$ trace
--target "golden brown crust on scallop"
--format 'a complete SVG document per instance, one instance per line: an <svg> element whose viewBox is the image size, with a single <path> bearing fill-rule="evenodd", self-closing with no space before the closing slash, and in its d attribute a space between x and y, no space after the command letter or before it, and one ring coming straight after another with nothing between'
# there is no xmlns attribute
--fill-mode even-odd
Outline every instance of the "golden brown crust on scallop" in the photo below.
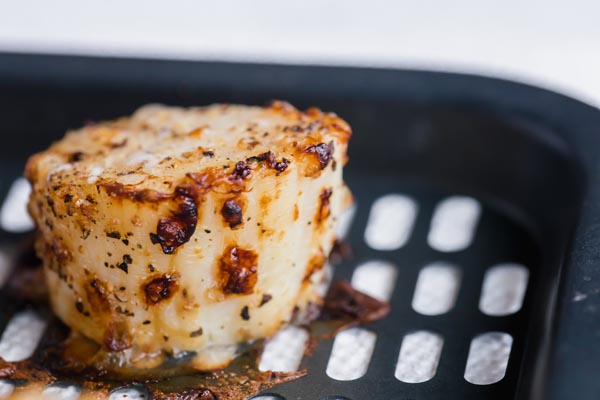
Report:
<svg viewBox="0 0 600 400"><path fill-rule="evenodd" d="M24 171L33 188L28 208L38 227L37 253L43 258L52 308L65 323L112 351L157 352L197 351L200 355L197 368L210 368L226 363L233 353L229 348L240 342L272 335L292 318L293 310L323 301L314 286L322 274L322 267L334 241L334 218L347 206L350 197L341 177L351 128L337 116L313 108L302 112L285 102L275 102L265 108L223 104L188 109L155 105L142 107L130 117L92 124L71 132L44 152L31 156ZM208 352L211 348L228 349L219 355Z"/></svg>

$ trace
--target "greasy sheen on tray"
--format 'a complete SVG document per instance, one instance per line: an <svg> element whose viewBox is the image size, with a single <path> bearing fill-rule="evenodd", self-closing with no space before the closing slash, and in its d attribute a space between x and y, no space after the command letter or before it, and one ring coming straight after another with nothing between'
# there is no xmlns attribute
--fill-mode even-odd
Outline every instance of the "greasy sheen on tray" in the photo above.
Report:
<svg viewBox="0 0 600 400"><path fill-rule="evenodd" d="M102 345L107 352L127 352L138 368L154 367L152 355L196 351L195 369L221 368L235 356L237 344L272 335L299 316L311 316L323 300L324 267L335 240L334 228L338 217L352 201L341 174L351 130L345 122L333 114L313 108L301 112L285 102L275 102L267 108L223 104L194 108L181 108L156 105L143 106L130 117L89 125L71 132L48 149L29 158L25 172L33 188L28 207L39 230L35 248L43 263L52 309L71 329Z"/></svg>

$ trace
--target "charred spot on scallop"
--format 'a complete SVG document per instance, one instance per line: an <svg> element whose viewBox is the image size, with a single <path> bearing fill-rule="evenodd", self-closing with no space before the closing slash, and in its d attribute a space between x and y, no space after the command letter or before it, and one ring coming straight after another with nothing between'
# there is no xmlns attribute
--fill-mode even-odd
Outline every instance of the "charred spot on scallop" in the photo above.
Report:
<svg viewBox="0 0 600 400"><path fill-rule="evenodd" d="M148 282L143 285L143 291L145 296L145 300L148 305L155 305L173 296L178 287L177 276L175 275L164 275L162 276L153 278Z"/></svg>
<svg viewBox="0 0 600 400"><path fill-rule="evenodd" d="M328 218L331 213L331 209L330 200L333 192L332 188L325 188L320 192L319 199L319 205L316 216L315 220L316 224L320 224L326 219Z"/></svg>
<svg viewBox="0 0 600 400"><path fill-rule="evenodd" d="M135 202L144 203L154 203L166 200L173 196L168 194L162 193L149 189L140 189L123 184L119 182L109 181L101 179L97 183L97 188L98 192L102 187L109 196L119 199L127 199Z"/></svg>
<svg viewBox="0 0 600 400"><path fill-rule="evenodd" d="M71 162L78 162L82 160L85 154L83 152L79 151L76 151L69 155L68 161Z"/></svg>
<svg viewBox="0 0 600 400"><path fill-rule="evenodd" d="M96 278L92 278L89 282L85 287L86 296L91 308L92 312L108 312L110 309L109 290L106 283Z"/></svg>
<svg viewBox="0 0 600 400"><path fill-rule="evenodd" d="M290 162L287 158L282 158L279 162L272 151L267 152L263 153L256 156L251 157L246 160L248 162L261 162L265 161L267 166L275 170L279 173L284 172L287 168Z"/></svg>
<svg viewBox="0 0 600 400"><path fill-rule="evenodd" d="M51 248L53 253L57 260L60 265L64 265L65 264L72 259L72 254L62 240L57 238L53 238L51 244Z"/></svg>
<svg viewBox="0 0 600 400"><path fill-rule="evenodd" d="M327 258L321 248L316 255L315 253L310 259L306 267L303 282L308 282L313 274L323 268L327 260Z"/></svg>
<svg viewBox="0 0 600 400"><path fill-rule="evenodd" d="M250 167L244 161L240 161L238 162L237 162L231 175L233 179L237 180L241 180L245 179L250 175L252 171Z"/></svg>
<svg viewBox="0 0 600 400"><path fill-rule="evenodd" d="M233 198L225 201L221 210L221 213L226 223L228 224L231 229L243 223L243 217L242 213L243 209L240 199Z"/></svg>
<svg viewBox="0 0 600 400"><path fill-rule="evenodd" d="M309 146L305 149L305 153L314 154L318 160L321 169L325 169L329 163L333 156L334 150L334 145L332 140L329 144L324 143L320 143L316 145Z"/></svg>
<svg viewBox="0 0 600 400"><path fill-rule="evenodd" d="M245 249L234 246L228 246L225 250L219 261L219 280L222 291L226 294L247 294L252 293L257 280L258 260L258 255L252 250Z"/></svg>
<svg viewBox="0 0 600 400"><path fill-rule="evenodd" d="M172 216L160 219L157 225L157 233L150 233L150 238L153 244L160 244L165 254L173 254L177 248L188 241L195 231L198 217L196 202L185 190L178 188L176 198L179 202L178 209L172 213Z"/></svg>

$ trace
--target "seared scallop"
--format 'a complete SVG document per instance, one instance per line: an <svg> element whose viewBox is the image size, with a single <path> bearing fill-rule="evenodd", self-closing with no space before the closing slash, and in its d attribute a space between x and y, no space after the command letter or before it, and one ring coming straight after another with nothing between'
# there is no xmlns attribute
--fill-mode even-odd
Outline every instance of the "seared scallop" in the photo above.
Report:
<svg viewBox="0 0 600 400"><path fill-rule="evenodd" d="M28 209L39 229L36 249L43 262L52 307L57 316L75 331L95 341L111 352L132 351L137 354L197 352L196 369L221 367L232 360L237 344L272 335L299 315L309 315L322 303L323 269L335 239L334 229L337 217L352 201L341 175L351 128L337 116L313 108L302 112L286 103L276 102L267 108L233 105L215 105L197 108L182 108L153 105L142 107L130 117L89 125L68 134L45 151L30 157L25 172L33 187Z"/></svg>

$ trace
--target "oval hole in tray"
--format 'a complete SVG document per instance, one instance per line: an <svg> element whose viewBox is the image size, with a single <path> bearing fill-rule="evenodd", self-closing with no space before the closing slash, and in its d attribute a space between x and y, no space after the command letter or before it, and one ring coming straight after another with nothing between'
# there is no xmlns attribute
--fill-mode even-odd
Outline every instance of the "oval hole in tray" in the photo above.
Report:
<svg viewBox="0 0 600 400"><path fill-rule="evenodd" d="M488 385L501 381L505 375L509 359L513 341L512 336L506 333L500 332L489 332L477 336L472 340L465 369L464 377L468 382L478 385Z"/></svg>
<svg viewBox="0 0 600 400"><path fill-rule="evenodd" d="M372 249L386 251L395 250L403 246L408 240L413 228L417 213L417 204L413 199L407 196L398 194L389 194L378 199L372 204L364 236L366 242Z"/></svg>
<svg viewBox="0 0 600 400"><path fill-rule="evenodd" d="M396 379L406 383L419 383L428 381L434 377L438 366L443 346L443 338L438 334L426 331L418 331L407 334L403 339L394 375Z"/></svg>
<svg viewBox="0 0 600 400"><path fill-rule="evenodd" d="M444 314L451 310L455 303L460 288L461 272L458 268L451 264L440 262L435 262L424 267L420 272L418 277L412 302L412 308L418 313L431 316Z"/></svg>
<svg viewBox="0 0 600 400"><path fill-rule="evenodd" d="M484 278L481 297L480 296L479 308L484 314L492 316L506 316L517 312L521 309L527 287L529 274L529 270L520 264L512 263L495 265L487 271Z"/></svg>
<svg viewBox="0 0 600 400"><path fill-rule="evenodd" d="M472 242L476 227L481 211L481 207L478 201L470 197L458 196L452 196L441 201L436 207L432 218L427 240L429 245L434 249L443 252L452 252L466 249Z"/></svg>

